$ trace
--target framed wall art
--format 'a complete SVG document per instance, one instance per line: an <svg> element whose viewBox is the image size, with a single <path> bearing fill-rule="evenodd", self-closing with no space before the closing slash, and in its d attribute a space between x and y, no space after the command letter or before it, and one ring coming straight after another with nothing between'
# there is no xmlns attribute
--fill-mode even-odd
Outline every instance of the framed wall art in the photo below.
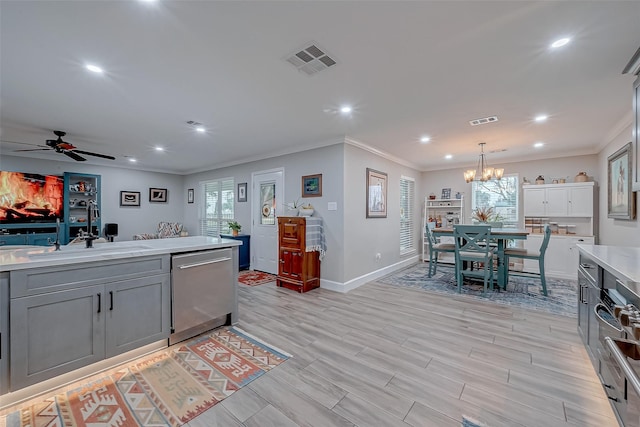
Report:
<svg viewBox="0 0 640 427"><path fill-rule="evenodd" d="M194 203L194 189L188 189L187 202L190 203Z"/></svg>
<svg viewBox="0 0 640 427"><path fill-rule="evenodd" d="M316 174L314 175L302 176L302 197L322 197L322 174Z"/></svg>
<svg viewBox="0 0 640 427"><path fill-rule="evenodd" d="M633 163L632 154L632 143L630 142L610 156L608 158L608 217L614 219L631 220L635 218L635 194L632 190L632 167Z"/></svg>
<svg viewBox="0 0 640 427"><path fill-rule="evenodd" d="M167 189L159 188L149 188L149 201L152 202L167 202Z"/></svg>
<svg viewBox="0 0 640 427"><path fill-rule="evenodd" d="M367 168L366 171L366 218L387 218L387 206L386 202L387 198L387 174L373 169Z"/></svg>
<svg viewBox="0 0 640 427"><path fill-rule="evenodd" d="M120 206L140 206L140 192L130 191L120 191Z"/></svg>
<svg viewBox="0 0 640 427"><path fill-rule="evenodd" d="M240 202L247 202L247 183L239 183L237 187L237 201Z"/></svg>

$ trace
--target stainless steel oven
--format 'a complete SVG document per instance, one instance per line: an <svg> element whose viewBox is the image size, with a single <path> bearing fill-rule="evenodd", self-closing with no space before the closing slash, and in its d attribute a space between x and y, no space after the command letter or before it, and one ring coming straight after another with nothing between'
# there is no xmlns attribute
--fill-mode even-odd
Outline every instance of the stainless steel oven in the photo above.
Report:
<svg viewBox="0 0 640 427"><path fill-rule="evenodd" d="M608 390L606 390L615 408L621 424L626 427L635 427L640 426L640 345L636 340L619 339L615 339L608 337L605 341L607 356L604 360L607 366L611 371L611 376L616 380L614 392L610 394Z"/></svg>

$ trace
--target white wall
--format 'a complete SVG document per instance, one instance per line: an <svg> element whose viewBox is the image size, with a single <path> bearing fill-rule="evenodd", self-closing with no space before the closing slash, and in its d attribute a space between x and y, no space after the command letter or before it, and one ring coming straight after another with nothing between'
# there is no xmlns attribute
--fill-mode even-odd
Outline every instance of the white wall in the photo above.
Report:
<svg viewBox="0 0 640 427"><path fill-rule="evenodd" d="M284 197L276 197L276 203L281 206L301 198L301 177L305 175L322 174L322 197L316 197L303 199L305 203L311 203L316 211L315 215L323 218L327 250L326 255L321 264L321 280L342 282L344 255L342 242L343 236L344 195L343 190L343 154L341 140L333 145L311 150L199 173L186 176L184 183L184 193L190 188L195 188L196 201L192 204L186 204L183 212L185 225L196 233L198 226L200 203L202 198L199 192L199 185L202 181L232 177L236 183L248 182L247 203L236 202L234 209L236 218L243 227L242 232L247 234L251 233L251 218L252 201L251 173L279 168L284 168ZM328 211L327 202L337 202L338 210Z"/></svg>
<svg viewBox="0 0 640 427"><path fill-rule="evenodd" d="M119 235L114 240L119 241L131 240L133 235L139 233L152 233L156 231L158 222L163 221L170 221L181 222L183 215L183 205L186 201L186 194L183 190L183 176L153 172L146 172L103 166L89 165L78 162L66 162L51 160L32 159L21 157L2 155L0 166L1 170L29 173L61 175L65 172L87 173L101 175L101 216L102 224L109 223L117 223L119 227ZM119 207L120 194L122 190L131 191L139 191L141 195L141 207ZM149 203L149 188L168 188L168 203Z"/></svg>
<svg viewBox="0 0 640 427"><path fill-rule="evenodd" d="M543 175L546 183L550 183L555 178L564 178L569 182L573 182L576 174L581 171L585 171L589 176L591 181L595 181L599 185L601 173L599 168L597 155L580 156L498 164L491 163L493 167L505 168L505 175L517 173L521 183L525 176L533 183L538 175ZM422 177L424 192L420 196L422 200L431 193L435 194L438 199L441 195L442 188L452 188L452 197L457 192L461 192L465 198L464 219L465 223L469 223L471 216L471 183L465 183L463 176L464 168L429 172L424 172ZM523 226L522 186L519 186L520 208L519 217Z"/></svg>
<svg viewBox="0 0 640 427"><path fill-rule="evenodd" d="M344 218L344 234L343 239L345 256L343 282L356 281L373 273L382 272L405 261L412 260L420 253L421 243L420 231L421 227L420 200L419 195L423 193L420 172L349 144L344 144L344 177L345 195ZM399 246L400 224L400 192L399 183L401 176L413 177L416 182L416 200L414 208L416 215L415 237L416 249L414 253L401 256ZM387 218L366 218L366 171L368 167L388 174ZM376 259L376 254L380 254L380 260Z"/></svg>
<svg viewBox="0 0 640 427"><path fill-rule="evenodd" d="M638 218L629 221L627 220L611 219L607 217L608 207L608 187L607 183L608 169L608 157L632 140L632 126L630 125L625 129L606 146L598 155L598 168L602 183L599 197L600 219L599 223L600 233L599 243L603 245L629 246L640 247L640 226ZM633 193L633 197L637 197L637 193Z"/></svg>

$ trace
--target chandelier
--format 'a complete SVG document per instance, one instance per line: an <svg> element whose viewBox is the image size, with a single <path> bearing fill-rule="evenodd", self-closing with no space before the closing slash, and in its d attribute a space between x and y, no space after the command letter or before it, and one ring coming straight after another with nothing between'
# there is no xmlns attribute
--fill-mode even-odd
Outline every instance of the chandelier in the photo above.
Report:
<svg viewBox="0 0 640 427"><path fill-rule="evenodd" d="M481 152L476 169L470 169L464 172L464 178L467 183L474 181L474 180L484 182L495 178L495 179L499 180L503 177L504 169L500 168L493 169L495 168L490 167L485 157L484 150L484 146L487 143L481 142L479 144L481 148Z"/></svg>

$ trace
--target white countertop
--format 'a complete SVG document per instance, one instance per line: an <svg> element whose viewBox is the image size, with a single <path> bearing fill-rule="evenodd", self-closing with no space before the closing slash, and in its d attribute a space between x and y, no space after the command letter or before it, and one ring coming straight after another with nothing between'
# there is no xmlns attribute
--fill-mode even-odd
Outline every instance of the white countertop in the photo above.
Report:
<svg viewBox="0 0 640 427"><path fill-rule="evenodd" d="M76 263L165 254L223 248L227 247L240 246L242 242L237 240L199 236L192 236L188 237L127 241L121 242L93 243L94 248L85 248L85 242L62 246L60 251L55 251L53 246L28 246L18 249L14 246L10 249L3 249L0 245L0 271L8 271L39 267L44 267Z"/></svg>
<svg viewBox="0 0 640 427"><path fill-rule="evenodd" d="M588 245L578 244L577 246L581 252L591 258L604 268L619 278L629 283L640 284L640 247L626 247L598 245Z"/></svg>

